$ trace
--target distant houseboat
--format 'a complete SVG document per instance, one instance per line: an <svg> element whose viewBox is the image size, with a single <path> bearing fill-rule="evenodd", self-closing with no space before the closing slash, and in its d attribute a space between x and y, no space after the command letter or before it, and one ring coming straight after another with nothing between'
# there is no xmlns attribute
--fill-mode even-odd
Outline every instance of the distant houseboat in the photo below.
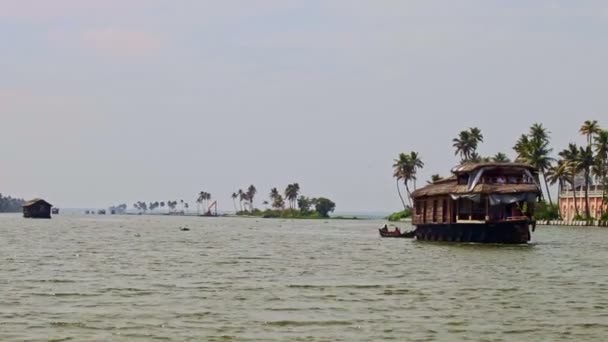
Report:
<svg viewBox="0 0 608 342"><path fill-rule="evenodd" d="M451 177L437 181L413 192L414 212L412 224L416 226L415 234L417 240L490 243L527 243L530 239L530 226L534 224L533 214L535 205L541 193L538 183L538 171L530 165L518 163L470 163L453 168Z"/></svg>
<svg viewBox="0 0 608 342"><path fill-rule="evenodd" d="M44 200L38 198L28 201L23 204L23 218L40 218L51 219L51 211L52 205Z"/></svg>

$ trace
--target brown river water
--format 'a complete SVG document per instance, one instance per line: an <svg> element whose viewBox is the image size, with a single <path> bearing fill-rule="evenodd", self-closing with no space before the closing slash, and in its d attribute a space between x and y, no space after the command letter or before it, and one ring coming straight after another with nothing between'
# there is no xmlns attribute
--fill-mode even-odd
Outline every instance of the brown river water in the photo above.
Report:
<svg viewBox="0 0 608 342"><path fill-rule="evenodd" d="M608 339L608 228L538 227L530 245L514 246L435 243L379 238L377 229L382 221L286 220L144 216L58 216L50 220L25 220L16 215L0 215L0 341L437 341L596 341Z"/></svg>

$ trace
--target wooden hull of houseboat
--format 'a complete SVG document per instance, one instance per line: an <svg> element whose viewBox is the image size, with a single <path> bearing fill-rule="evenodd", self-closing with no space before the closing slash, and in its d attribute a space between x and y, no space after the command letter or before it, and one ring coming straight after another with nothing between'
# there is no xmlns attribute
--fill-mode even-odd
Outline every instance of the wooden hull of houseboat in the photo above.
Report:
<svg viewBox="0 0 608 342"><path fill-rule="evenodd" d="M474 223L434 224L422 224L418 225L415 231L417 240L426 241L435 241L454 242L477 243L521 244L527 243L530 239L530 222L527 220L520 220L516 221L510 221L480 224Z"/></svg>

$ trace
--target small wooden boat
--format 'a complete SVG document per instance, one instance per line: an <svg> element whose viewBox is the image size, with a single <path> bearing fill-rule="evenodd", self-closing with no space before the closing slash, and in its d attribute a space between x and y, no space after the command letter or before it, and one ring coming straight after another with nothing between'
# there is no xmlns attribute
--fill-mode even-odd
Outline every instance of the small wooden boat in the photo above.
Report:
<svg viewBox="0 0 608 342"><path fill-rule="evenodd" d="M415 231L404 232L400 232L390 231L382 229L378 229L381 237L396 238L414 238L415 236Z"/></svg>

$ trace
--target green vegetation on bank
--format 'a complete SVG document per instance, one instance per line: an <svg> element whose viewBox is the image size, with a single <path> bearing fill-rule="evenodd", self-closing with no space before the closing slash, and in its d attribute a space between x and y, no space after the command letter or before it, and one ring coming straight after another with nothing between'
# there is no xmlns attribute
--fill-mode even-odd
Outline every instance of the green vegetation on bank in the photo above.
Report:
<svg viewBox="0 0 608 342"><path fill-rule="evenodd" d="M237 212L237 216L252 216L266 218L277 218L300 219L314 219L327 218L321 216L316 212L303 213L298 210L292 209L286 209L282 210L270 209L261 210L256 208L253 212L249 211L241 211Z"/></svg>
<svg viewBox="0 0 608 342"><path fill-rule="evenodd" d="M391 222L396 222L401 220L402 219L410 218L412 216L412 212L411 208L410 208L405 209L405 210L393 213L386 219Z"/></svg>
<svg viewBox="0 0 608 342"><path fill-rule="evenodd" d="M269 196L269 201L264 200L263 204L267 209L261 210L255 207L253 201L257 192L256 188L252 185L249 187L247 192L240 190L232 194L236 214L242 216L252 216L268 218L305 218L309 219L320 218L329 218L329 214L335 210L336 204L329 199L324 197L312 198L300 195L300 187L298 183L288 184L284 191L284 196L280 193L276 187L271 189ZM239 200L239 206L240 210L237 210L236 201L237 197ZM270 204L271 208L267 208Z"/></svg>
<svg viewBox="0 0 608 342"><path fill-rule="evenodd" d="M5 212L3 213L18 212L22 211L22 206L25 202L23 199L15 198L10 197L12 196L4 197L1 193L0 196L0 213Z"/></svg>
<svg viewBox="0 0 608 342"><path fill-rule="evenodd" d="M553 204L549 204L545 201L541 201L536 204L534 217L538 220L557 220L560 218L558 205Z"/></svg>
<svg viewBox="0 0 608 342"><path fill-rule="evenodd" d="M556 154L551 146L550 132L540 123L535 123L517 139L512 149L516 153L515 161L530 164L538 169L541 188L541 198L536 210L536 217L540 219L555 219L563 216L551 196L550 185L557 184L559 192L567 187L575 193L574 200L575 218L584 220L593 217L608 218L604 208L608 199L608 130L601 128L597 120L586 120L577 132L585 137L585 144L581 146L571 142L567 147ZM485 140L480 128L472 127L462 131L452 140L456 155L460 155L460 164L484 162L509 162L510 158L502 151L490 157L481 156L478 152L479 144ZM417 174L424 166L419 154L414 151L407 154L402 152L393 162L393 175L397 183L397 191L405 210L407 206L400 188L402 180L409 204L411 208L411 189L416 190ZM602 185L602 198L599 213L591 213L589 189L592 184ZM441 180L440 175L433 175L429 183ZM575 203L581 200L585 201L582 205ZM400 216L396 213L390 216L394 218ZM579 192L584 192L582 200ZM582 213L578 208L583 208Z"/></svg>

